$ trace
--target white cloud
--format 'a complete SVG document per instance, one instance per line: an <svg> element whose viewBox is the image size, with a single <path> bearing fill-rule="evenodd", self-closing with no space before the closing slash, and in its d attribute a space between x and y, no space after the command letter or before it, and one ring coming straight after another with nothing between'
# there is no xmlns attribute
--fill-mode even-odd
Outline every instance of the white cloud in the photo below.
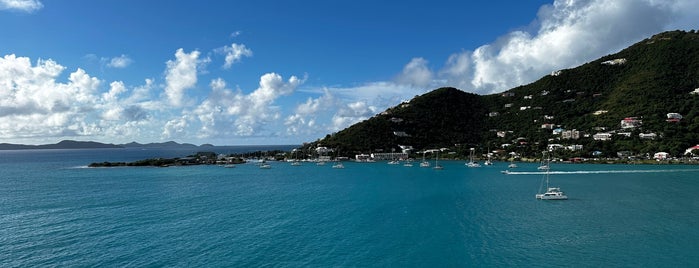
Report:
<svg viewBox="0 0 699 268"><path fill-rule="evenodd" d="M253 54L252 50L248 49L244 44L238 44L234 43L229 46L226 46L216 50L219 52L225 54L225 62L223 66L224 69L229 69L235 63L240 61L244 57L251 57Z"/></svg>
<svg viewBox="0 0 699 268"><path fill-rule="evenodd" d="M686 0L665 1L645 0L619 0L615 1L599 0L586 1L558 0L552 4L541 7L537 17L538 31L532 34L522 31L514 31L500 38L493 43L481 46L472 52L462 52L453 54L439 73L444 82L448 85L479 93L492 93L502 91L523 84L529 83L554 70L573 67L610 53L615 52L647 37L677 25L690 26L687 22L699 15L699 2Z"/></svg>
<svg viewBox="0 0 699 268"><path fill-rule="evenodd" d="M432 82L433 78L433 74L427 65L428 61L423 58L413 58L403 69L396 79L399 84L404 84L409 85L415 87L426 87Z"/></svg>
<svg viewBox="0 0 699 268"><path fill-rule="evenodd" d="M377 107L369 105L366 101L360 101L356 102L350 103L339 109L337 113L333 116L332 121L332 130L337 131L343 129L350 125L369 118L379 112L379 110Z"/></svg>
<svg viewBox="0 0 699 268"><path fill-rule="evenodd" d="M30 13L38 10L43 8L43 4L37 0L0 0L0 10L14 10L26 12Z"/></svg>
<svg viewBox="0 0 699 268"><path fill-rule="evenodd" d="M78 69L74 72L69 74L67 84L55 81L65 68L52 60L38 60L36 65L32 65L29 58L12 55L7 55L0 59L0 112L0 137L5 138L37 137L71 135L84 135L94 132L94 124L84 123L87 114L93 110L97 99L97 90L101 82L99 79L89 76L83 69Z"/></svg>
<svg viewBox="0 0 699 268"><path fill-rule="evenodd" d="M165 124L164 129L162 133L161 138L165 139L180 138L184 137L188 134L187 129L189 125L187 116L182 116L184 117L172 119Z"/></svg>
<svg viewBox="0 0 699 268"><path fill-rule="evenodd" d="M127 56L122 54L121 56L110 59L108 63L107 62L107 67L118 68L125 68L129 66L133 61L132 59Z"/></svg>
<svg viewBox="0 0 699 268"><path fill-rule="evenodd" d="M366 119L381 111L417 96L425 93L430 89L414 87L410 85L390 82L374 82L352 87L334 87L306 90L308 93L323 94L315 99L309 99L304 103L297 106L295 114L288 116L285 123L288 133L304 134L308 131L336 131L347 127L355 123ZM309 124L313 124L315 129L308 129Z"/></svg>
<svg viewBox="0 0 699 268"><path fill-rule="evenodd" d="M247 95L238 90L234 92L226 87L225 81L219 78L213 80L210 84L212 90L209 96L191 112L190 120L196 119L201 126L197 134L199 138L212 138L236 136L258 136L271 133L264 127L281 117L280 109L273 104L279 98L290 94L304 81L294 76L290 77L286 82L279 74L269 73L260 77L259 87Z"/></svg>
<svg viewBox="0 0 699 268"><path fill-rule="evenodd" d="M324 128L316 123L319 119L323 119L334 112L332 110L342 105L341 102L326 89L324 89L324 94L317 98L308 98L306 102L298 105L295 110L294 114L287 116L284 123L287 128L287 133L291 135L309 135L324 131L330 131L334 128L327 126Z"/></svg>
<svg viewBox="0 0 699 268"><path fill-rule="evenodd" d="M170 104L176 107L180 107L184 105L183 100L184 102L185 91L195 86L197 81L197 69L200 52L195 50L188 54L184 52L182 48L181 48L176 51L175 55L176 59L167 61L165 94Z"/></svg>

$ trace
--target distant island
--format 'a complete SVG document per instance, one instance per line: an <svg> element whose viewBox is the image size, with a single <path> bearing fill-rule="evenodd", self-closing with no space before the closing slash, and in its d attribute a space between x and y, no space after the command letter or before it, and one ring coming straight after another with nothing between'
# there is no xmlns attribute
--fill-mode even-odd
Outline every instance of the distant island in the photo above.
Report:
<svg viewBox="0 0 699 268"><path fill-rule="evenodd" d="M151 143L143 144L135 142L124 144L109 144L91 141L84 141L64 140L54 144L33 145L0 143L0 150L21 150L44 149L99 149L122 148L143 148L176 149L200 149L213 148L214 146L210 144L204 144L199 146L187 143L179 143L171 141L160 143Z"/></svg>

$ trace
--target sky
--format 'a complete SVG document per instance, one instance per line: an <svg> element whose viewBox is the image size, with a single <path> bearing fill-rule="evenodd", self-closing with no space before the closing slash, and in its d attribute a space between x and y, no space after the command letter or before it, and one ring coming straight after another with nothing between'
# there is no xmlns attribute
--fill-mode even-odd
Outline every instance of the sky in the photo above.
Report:
<svg viewBox="0 0 699 268"><path fill-rule="evenodd" d="M574 67L620 50L662 31L698 29L699 0L582 0L368 1L245 1L184 0L166 1L0 0L0 143L48 144L67 139L112 143L177 141L183 143L225 145L299 144L317 140L429 91L447 86L478 94L492 94L530 83L556 70Z"/></svg>

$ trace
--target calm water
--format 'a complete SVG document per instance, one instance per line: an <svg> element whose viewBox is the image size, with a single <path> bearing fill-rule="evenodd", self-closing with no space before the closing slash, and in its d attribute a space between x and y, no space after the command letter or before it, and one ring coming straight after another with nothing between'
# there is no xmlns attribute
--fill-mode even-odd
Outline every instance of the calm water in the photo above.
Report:
<svg viewBox="0 0 699 268"><path fill-rule="evenodd" d="M156 156L183 156L184 152L113 150L0 151L0 267L74 266L218 266L255 267L262 266L301 267L388 266L453 267L476 266L697 267L699 259L699 166L552 165L559 174L551 175L551 183L561 187L571 199L565 201L541 201L534 198L543 176L539 174L504 175L500 173L508 163L474 169L465 168L464 162L443 162L443 171L382 163L345 163L345 170L305 163L302 167L273 161L271 170L261 170L251 163L232 168L209 166L157 168L84 168L92 161L130 161ZM520 164L518 172L536 171L536 165Z"/></svg>

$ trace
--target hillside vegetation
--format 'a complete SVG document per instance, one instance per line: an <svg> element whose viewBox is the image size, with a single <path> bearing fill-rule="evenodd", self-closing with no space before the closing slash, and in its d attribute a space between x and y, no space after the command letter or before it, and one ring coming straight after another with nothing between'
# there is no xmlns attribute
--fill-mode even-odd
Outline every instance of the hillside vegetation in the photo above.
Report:
<svg viewBox="0 0 699 268"><path fill-rule="evenodd" d="M646 156L662 150L678 157L689 147L699 143L699 94L691 94L699 85L699 35L695 32L673 31L655 35L615 54L606 56L575 68L556 71L530 84L514 88L502 93L482 96L464 92L454 88L440 88L389 109L369 119L307 145L310 148L320 145L339 150L340 154L352 157L357 153L400 151L399 145L411 145L417 150L447 147L458 155L464 155L467 148L475 147L482 153L498 149L503 153L514 152L526 156L534 156L551 147L559 151L558 155L588 157L592 155L615 157L621 152L626 155ZM611 140L596 140L594 134L610 134ZM668 112L682 115L681 119L668 120ZM622 128L621 120L629 118L633 126Z"/></svg>

